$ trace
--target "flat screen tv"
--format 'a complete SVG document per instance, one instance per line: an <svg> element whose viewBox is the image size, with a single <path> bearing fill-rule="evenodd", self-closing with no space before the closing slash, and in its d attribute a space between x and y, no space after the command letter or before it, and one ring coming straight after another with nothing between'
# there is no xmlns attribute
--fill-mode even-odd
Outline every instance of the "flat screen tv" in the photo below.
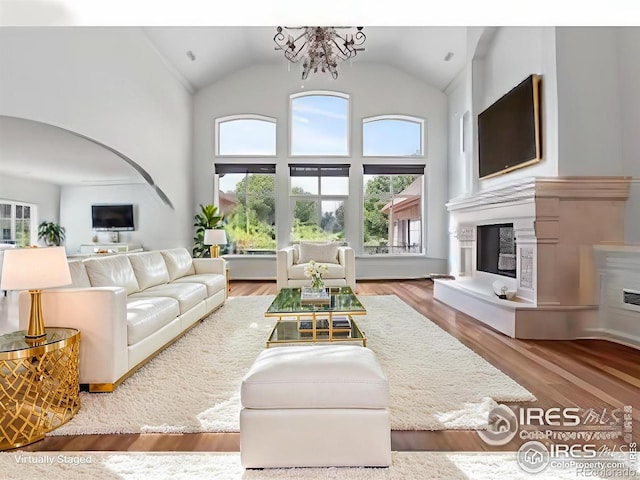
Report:
<svg viewBox="0 0 640 480"><path fill-rule="evenodd" d="M134 231L134 225L133 205L125 204L123 205L92 205L92 228L97 231Z"/></svg>
<svg viewBox="0 0 640 480"><path fill-rule="evenodd" d="M519 84L478 115L479 173L480 179L488 178L539 162L542 158L540 118L540 76L532 74Z"/></svg>

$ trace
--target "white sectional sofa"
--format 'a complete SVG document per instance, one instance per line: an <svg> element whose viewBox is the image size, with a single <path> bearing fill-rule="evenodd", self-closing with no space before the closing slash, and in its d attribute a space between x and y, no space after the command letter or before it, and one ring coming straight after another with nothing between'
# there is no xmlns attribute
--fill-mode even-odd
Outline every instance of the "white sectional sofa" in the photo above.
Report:
<svg viewBox="0 0 640 480"><path fill-rule="evenodd" d="M188 251L183 248L87 258L83 260L69 260L73 284L70 288L45 290L42 294L42 306L46 326L60 326L78 328L81 333L80 364L80 383L89 385L89 391L111 391L147 360L171 343L201 319L223 304L227 296L226 263L224 259L192 259ZM20 329L27 329L29 314L29 294L22 291L20 298Z"/></svg>

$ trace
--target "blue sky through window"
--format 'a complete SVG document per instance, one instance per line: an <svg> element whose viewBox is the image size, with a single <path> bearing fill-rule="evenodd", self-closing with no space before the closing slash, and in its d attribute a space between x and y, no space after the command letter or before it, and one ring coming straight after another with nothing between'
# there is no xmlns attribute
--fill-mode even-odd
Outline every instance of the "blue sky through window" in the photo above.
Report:
<svg viewBox="0 0 640 480"><path fill-rule="evenodd" d="M276 156L276 122L254 119L239 119L234 120L224 121L219 123L218 139L218 155L241 155L254 156L259 155Z"/></svg>
<svg viewBox="0 0 640 480"><path fill-rule="evenodd" d="M291 155L310 156L345 156L349 154L349 139L348 98L326 95L308 95L294 98L291 103Z"/></svg>
<svg viewBox="0 0 640 480"><path fill-rule="evenodd" d="M418 156L423 154L421 145L422 129L422 124L417 122L397 119L382 119L365 122L363 122L363 156Z"/></svg>

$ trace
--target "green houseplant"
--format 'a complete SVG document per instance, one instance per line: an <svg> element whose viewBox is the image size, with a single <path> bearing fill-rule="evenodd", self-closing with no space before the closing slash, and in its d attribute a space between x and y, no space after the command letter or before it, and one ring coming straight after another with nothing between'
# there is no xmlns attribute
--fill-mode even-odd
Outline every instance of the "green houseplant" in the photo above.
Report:
<svg viewBox="0 0 640 480"><path fill-rule="evenodd" d="M204 234L206 229L212 229L220 227L224 216L215 205L204 205L200 204L200 212L195 214L194 219L195 220L194 225L196 228L194 239L193 258L203 258L210 257L210 247L204 244Z"/></svg>
<svg viewBox="0 0 640 480"><path fill-rule="evenodd" d="M38 225L38 239L44 239L47 246L60 246L65 239L65 228L61 226L54 222L48 222L44 221Z"/></svg>

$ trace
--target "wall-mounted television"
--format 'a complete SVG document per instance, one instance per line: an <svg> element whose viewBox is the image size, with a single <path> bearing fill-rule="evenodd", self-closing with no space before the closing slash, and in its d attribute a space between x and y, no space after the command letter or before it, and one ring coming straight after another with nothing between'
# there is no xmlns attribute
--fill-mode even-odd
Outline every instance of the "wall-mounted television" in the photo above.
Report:
<svg viewBox="0 0 640 480"><path fill-rule="evenodd" d="M540 113L540 76L532 74L519 84L478 115L479 178L485 179L536 163L542 159Z"/></svg>
<svg viewBox="0 0 640 480"><path fill-rule="evenodd" d="M129 204L115 205L92 205L92 228L97 231L135 231L133 209L133 205Z"/></svg>

